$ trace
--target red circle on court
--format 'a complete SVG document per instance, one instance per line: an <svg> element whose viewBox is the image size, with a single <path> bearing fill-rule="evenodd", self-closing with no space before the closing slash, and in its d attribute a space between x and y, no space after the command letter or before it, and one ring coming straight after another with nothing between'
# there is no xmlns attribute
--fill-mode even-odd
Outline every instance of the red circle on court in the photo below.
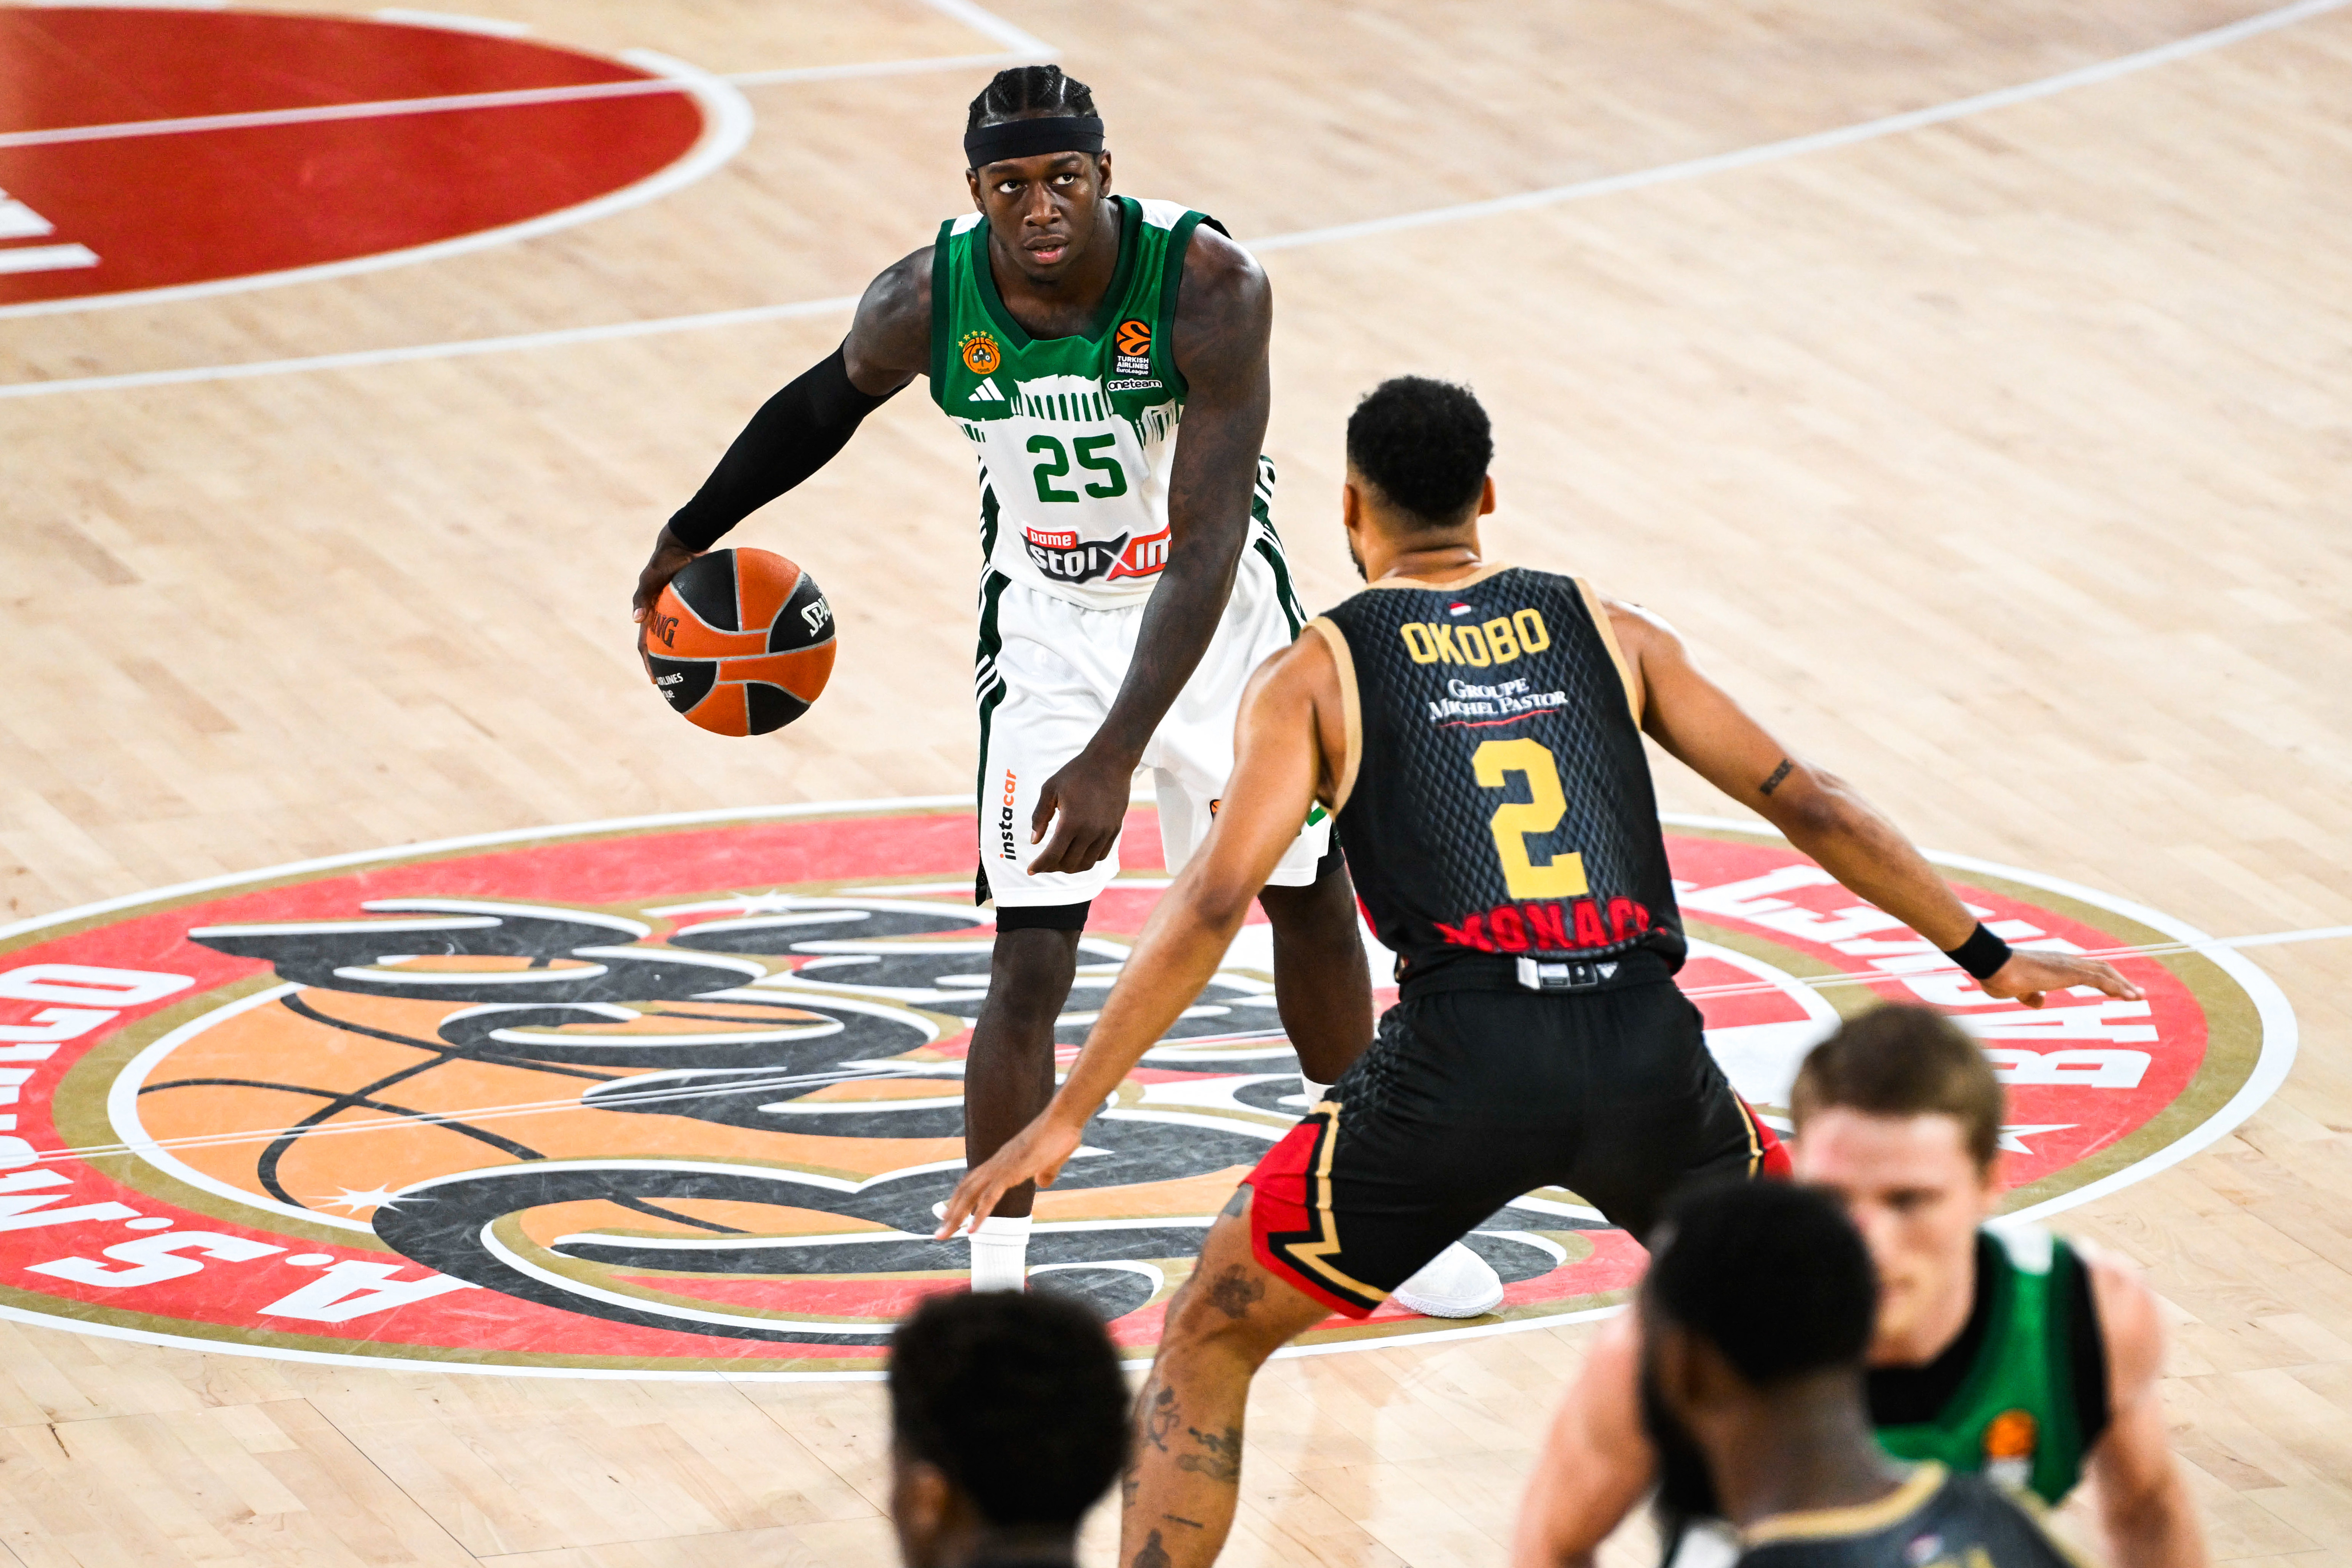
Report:
<svg viewBox="0 0 2352 1568"><path fill-rule="evenodd" d="M703 114L691 96L677 91L318 120L197 127L80 140L42 140L40 132L473 94L661 80L636 66L541 43L430 26L296 15L91 6L0 9L0 305L124 293L345 262L478 234L556 213L645 181L687 154L702 136Z"/></svg>

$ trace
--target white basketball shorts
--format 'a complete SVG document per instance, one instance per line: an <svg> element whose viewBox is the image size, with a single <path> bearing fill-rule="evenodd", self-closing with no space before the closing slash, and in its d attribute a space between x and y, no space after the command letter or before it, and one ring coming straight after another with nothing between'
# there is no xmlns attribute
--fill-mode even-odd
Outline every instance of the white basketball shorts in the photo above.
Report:
<svg viewBox="0 0 2352 1568"><path fill-rule="evenodd" d="M1118 849L1084 873L1032 873L1027 868L1045 845L1031 842L1032 819L1041 786L1092 740L1116 698L1132 658L1145 608L1087 609L989 571L982 576L977 682L981 731L979 862L982 880L999 908L1077 904L1097 897L1120 870ZM1165 861L1173 874L1204 839L1233 766L1235 724L1243 688L1259 663L1294 640L1303 622L1277 543L1255 528L1215 637L1145 749L1141 763L1153 776ZM1318 810L1268 879L1271 885L1307 886L1329 844L1330 820Z"/></svg>

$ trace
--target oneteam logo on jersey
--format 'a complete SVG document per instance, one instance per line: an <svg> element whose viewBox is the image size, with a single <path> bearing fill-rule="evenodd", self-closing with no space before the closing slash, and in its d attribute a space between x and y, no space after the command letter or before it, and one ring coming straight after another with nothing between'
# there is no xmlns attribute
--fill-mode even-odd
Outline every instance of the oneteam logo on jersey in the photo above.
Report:
<svg viewBox="0 0 2352 1568"><path fill-rule="evenodd" d="M1443 622L1406 622L1398 629L1411 658L1419 664L1444 663L1481 668L1514 662L1524 653L1542 653L1552 645L1549 630L1539 612L1530 608L1486 621L1481 624L1449 624ZM1456 604L1449 612L1453 614L1475 613L1469 606Z"/></svg>
<svg viewBox="0 0 2352 1568"><path fill-rule="evenodd" d="M961 361L971 373L984 377L991 375L1003 365L1003 350L992 334L981 329L965 334L959 343Z"/></svg>

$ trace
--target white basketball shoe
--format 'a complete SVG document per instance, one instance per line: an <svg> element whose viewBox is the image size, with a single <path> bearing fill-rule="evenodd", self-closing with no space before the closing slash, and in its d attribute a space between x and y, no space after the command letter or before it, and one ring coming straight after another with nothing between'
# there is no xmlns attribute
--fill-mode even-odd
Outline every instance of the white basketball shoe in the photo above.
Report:
<svg viewBox="0 0 2352 1568"><path fill-rule="evenodd" d="M1459 1240L1452 1244L1391 1293L1391 1300L1417 1313L1438 1318L1471 1318L1487 1314L1501 1303L1506 1289L1493 1267Z"/></svg>

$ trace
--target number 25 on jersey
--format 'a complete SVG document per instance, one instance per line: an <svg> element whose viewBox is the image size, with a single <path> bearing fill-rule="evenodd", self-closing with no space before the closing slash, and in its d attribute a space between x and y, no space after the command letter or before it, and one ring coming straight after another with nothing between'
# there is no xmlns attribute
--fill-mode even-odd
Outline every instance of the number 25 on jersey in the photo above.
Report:
<svg viewBox="0 0 2352 1568"><path fill-rule="evenodd" d="M1025 450L1034 455L1044 455L1032 472L1040 501L1076 503L1082 498L1077 493L1058 487L1054 482L1070 475L1070 454L1075 452L1078 466L1107 476L1085 485L1085 496L1105 500L1126 495L1129 489L1123 468L1114 451L1118 436L1108 434L1075 438L1066 452L1060 439L1041 433L1029 438Z"/></svg>

